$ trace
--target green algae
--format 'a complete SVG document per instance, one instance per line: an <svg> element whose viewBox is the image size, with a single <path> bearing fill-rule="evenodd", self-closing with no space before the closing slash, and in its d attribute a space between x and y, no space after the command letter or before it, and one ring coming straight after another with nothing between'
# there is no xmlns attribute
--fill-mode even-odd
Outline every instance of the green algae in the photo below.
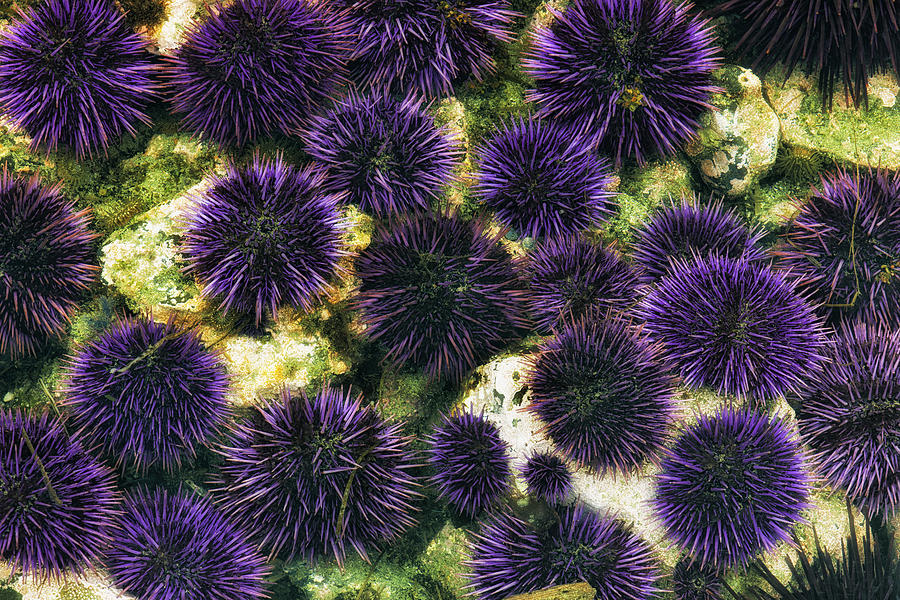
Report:
<svg viewBox="0 0 900 600"><path fill-rule="evenodd" d="M0 600L22 600L23 597L21 593L9 587L4 586L0 586Z"/></svg>
<svg viewBox="0 0 900 600"><path fill-rule="evenodd" d="M125 21L133 28L153 28L162 24L165 19L168 5L168 0L117 0L117 4L125 13Z"/></svg>
<svg viewBox="0 0 900 600"><path fill-rule="evenodd" d="M57 600L101 600L99 596L90 588L79 583L73 582L67 582L60 590Z"/></svg>

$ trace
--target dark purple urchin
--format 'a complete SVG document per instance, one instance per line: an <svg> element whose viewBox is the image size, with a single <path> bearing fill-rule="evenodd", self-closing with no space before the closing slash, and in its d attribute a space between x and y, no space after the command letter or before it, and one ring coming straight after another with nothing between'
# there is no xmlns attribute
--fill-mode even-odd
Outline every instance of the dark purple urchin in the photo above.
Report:
<svg viewBox="0 0 900 600"><path fill-rule="evenodd" d="M179 326L172 319L163 325L147 319L123 319L114 324L96 339L81 346L69 360L63 385L64 403L71 413L75 425L119 465L133 465L140 469L158 465L169 471L179 466L183 458L193 457L197 446L203 446L224 423L228 415L226 396L229 380L218 357L204 346L197 331Z"/></svg>
<svg viewBox="0 0 900 600"><path fill-rule="evenodd" d="M688 557L684 557L675 565L672 576L672 587L676 600L722 600L723 581L719 569L708 564L703 564Z"/></svg>
<svg viewBox="0 0 900 600"><path fill-rule="evenodd" d="M309 112L332 95L343 81L342 74L352 43L343 14L330 8L331 4L304 0L234 0L216 5L206 20L189 26L184 41L171 58L168 73L173 92L172 106L188 129L222 145L241 146L273 133L293 134L298 132Z"/></svg>
<svg viewBox="0 0 900 600"><path fill-rule="evenodd" d="M520 235L542 238L559 237L577 233L601 222L611 211L613 193L606 190L612 179L608 162L595 154L586 139L575 137L553 124L536 120L520 120L504 126L477 151L480 155L478 181L475 191L483 205L493 211L497 220Z"/></svg>
<svg viewBox="0 0 900 600"><path fill-rule="evenodd" d="M502 600L512 595L571 583L586 582L594 588L597 598L610 599L650 600L658 595L656 584L659 577L651 548L615 518L599 515L580 506L559 508L559 521L536 526L525 522L507 512L494 513L473 537L468 562L470 592L481 600Z"/></svg>
<svg viewBox="0 0 900 600"><path fill-rule="evenodd" d="M822 329L812 307L779 272L772 271L765 263L731 259L713 255L703 259L675 262L671 273L660 280L638 307L638 315L646 321L643 330L652 341L660 344L663 352L677 367L686 383L691 386L709 386L718 392L758 400L770 399L799 388L820 366L824 344Z"/></svg>
<svg viewBox="0 0 900 600"><path fill-rule="evenodd" d="M258 325L266 312L276 315L279 306L296 306L305 311L311 310L316 300L329 289L330 281L339 270L339 261L343 254L341 236L344 224L338 208L337 197L323 190L323 172L311 168L295 169L278 158L270 160L256 156L248 166L229 166L225 176L214 178L209 187L196 198L196 204L188 214L183 248L188 264L187 271L195 276L201 285L205 296L218 299L222 310L253 314Z"/></svg>
<svg viewBox="0 0 900 600"><path fill-rule="evenodd" d="M264 559L246 539L246 534L235 526L206 499L180 491L176 493L136 491L129 495L111 546L106 556L106 566L115 584L125 591L142 599L163 600L227 600L264 598L268 596L265 578L268 572Z"/></svg>
<svg viewBox="0 0 900 600"><path fill-rule="evenodd" d="M842 327L838 337L828 349L828 362L821 376L804 389L798 411L800 437L811 450L819 471L831 484L844 489L854 502L871 512L889 515L900 505L900 332L891 330L882 325L856 323Z"/></svg>
<svg viewBox="0 0 900 600"><path fill-rule="evenodd" d="M0 178L0 307L0 353L14 357L35 354L41 344L48 339L62 334L82 295L93 281L97 269L91 242L96 236L88 230L88 211L76 211L73 203L62 197L59 186L44 187L36 177L26 180L11 175L4 170Z"/></svg>
<svg viewBox="0 0 900 600"><path fill-rule="evenodd" d="M666 452L658 478L653 505L669 536L694 559L701 563L722 567L746 563L760 550L771 550L777 543L790 540L792 529L808 506L809 480L802 451L786 423L779 418L746 410L724 408L712 416L700 415L697 422L686 429Z"/></svg>
<svg viewBox="0 0 900 600"><path fill-rule="evenodd" d="M31 136L33 149L41 145L51 152L61 145L73 149L79 158L97 150L104 150L126 132L135 135L135 124L151 122L146 110L156 95L152 64L143 40L131 30L114 4L106 0L46 0L19 13L18 17L0 36L0 104L11 121Z"/></svg>
<svg viewBox="0 0 900 600"><path fill-rule="evenodd" d="M531 392L531 404L527 407L543 424L543 431L564 454L579 463L601 471L626 472L655 457L664 444L672 415L672 398L675 382L660 359L657 349L644 342L627 324L616 318L583 320L567 325L553 338L543 344L531 362L526 382Z"/></svg>
<svg viewBox="0 0 900 600"><path fill-rule="evenodd" d="M447 501L458 512L473 517L493 504L509 490L511 470L507 444L500 436L499 428L482 416L466 410L444 417L430 437L427 461L434 471L431 481L438 491L440 497Z"/></svg>
<svg viewBox="0 0 900 600"><path fill-rule="evenodd" d="M379 341L387 350L386 361L423 368L429 376L458 379L513 339L528 325L524 295L509 255L499 244L498 236L488 236L481 223L463 221L457 216L422 214L382 227L356 261L356 271L360 281L357 302L370 339Z"/></svg>
<svg viewBox="0 0 900 600"><path fill-rule="evenodd" d="M538 104L540 115L558 120L580 135L587 134L613 155L618 165L627 157L643 162L652 154L670 154L695 133L700 115L709 108L708 97L715 89L710 75L720 64L712 30L707 22L690 15L691 4L664 0L576 0L562 12L553 11L556 18L550 26L539 30L523 64L527 73L535 79L536 87L527 97Z"/></svg>
<svg viewBox="0 0 900 600"><path fill-rule="evenodd" d="M355 48L352 54L351 71L354 79L362 88L395 94L435 97L451 94L455 84L469 77L479 78L495 69L493 54L500 44L514 40L510 24L519 14L511 10L507 0L341 0L350 10L351 31L355 36Z"/></svg>
<svg viewBox="0 0 900 600"><path fill-rule="evenodd" d="M673 259L689 260L695 257L704 258L714 254L735 259L743 258L749 261L755 261L765 259L765 252L758 244L764 233L759 227L748 228L733 211L724 209L720 200L702 207L693 199L683 198L680 205L674 203L661 209L636 232L632 258L641 267L643 280L650 284L670 271Z"/></svg>
<svg viewBox="0 0 900 600"><path fill-rule="evenodd" d="M233 440L221 451L225 459L217 492L224 510L258 537L262 545L274 555L313 560L326 554L334 555L340 563L350 548L366 559L368 550L382 542L393 540L415 523L413 502L417 495L417 480L410 472L418 465L398 425L385 422L371 406L361 406L361 397L353 399L349 391L325 388L313 397L283 391L280 400L258 409L253 421L235 426Z"/></svg>
<svg viewBox="0 0 900 600"><path fill-rule="evenodd" d="M567 321L575 321L587 315L601 316L611 312L621 312L637 300L638 273L613 249L596 245L578 237L570 236L565 238L549 240L519 263L521 273L530 293L528 297L532 315L539 331L549 332Z"/></svg>
<svg viewBox="0 0 900 600"><path fill-rule="evenodd" d="M528 494L552 504L559 504L568 498L572 492L573 487L572 480L572 475L562 458L548 452L536 453L529 457L521 471L526 483Z"/></svg>
<svg viewBox="0 0 900 600"><path fill-rule="evenodd" d="M99 563L100 556L107 544L116 519L118 500L112 473L87 452L80 437L67 435L62 424L46 415L29 416L22 413L0 410L0 559L12 563L14 572L18 569L41 576L62 577L66 571L79 571Z"/></svg>
<svg viewBox="0 0 900 600"><path fill-rule="evenodd" d="M900 324L900 175L878 170L856 175L841 170L823 177L821 188L815 191L791 223L782 243L776 252L780 266L789 269L813 298L823 303L823 308L833 321L844 315L859 315L867 319L885 318L894 325Z"/></svg>
<svg viewBox="0 0 900 600"><path fill-rule="evenodd" d="M324 187L329 191L344 196L344 200L378 216L386 216L418 210L427 210L450 180L459 156L446 130L436 126L433 118L418 101L408 99L401 101L388 96L363 97L352 95L322 116L314 119L304 136L308 153L328 169Z"/></svg>

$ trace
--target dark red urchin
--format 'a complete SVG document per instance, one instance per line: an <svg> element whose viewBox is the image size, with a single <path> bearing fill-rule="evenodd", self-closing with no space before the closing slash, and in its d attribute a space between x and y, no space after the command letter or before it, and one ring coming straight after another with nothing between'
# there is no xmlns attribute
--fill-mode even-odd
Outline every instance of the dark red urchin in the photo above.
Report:
<svg viewBox="0 0 900 600"><path fill-rule="evenodd" d="M572 322L589 315L602 316L608 313L620 313L637 301L637 291L639 280L637 271L613 248L596 245L582 238L572 236L564 238L547 240L517 265L528 288L531 313L539 331L546 334L567 322Z"/></svg>
<svg viewBox="0 0 900 600"><path fill-rule="evenodd" d="M767 400L800 388L820 367L825 343L822 326L812 307L782 275L761 262L750 262L713 255L703 259L676 262L671 273L662 278L638 306L637 315L645 321L643 330L649 339L660 345L663 353L677 367L688 386L710 386L717 392L755 400Z"/></svg>
<svg viewBox="0 0 900 600"><path fill-rule="evenodd" d="M0 297L3 307L0 311L0 354L15 356L35 355L40 345L50 338L61 336L81 297L95 279L96 270L92 242L96 236L88 230L88 210L76 211L73 203L62 197L59 185L48 187L42 186L37 176L27 180L11 175L5 169L0 176Z"/></svg>
<svg viewBox="0 0 900 600"><path fill-rule="evenodd" d="M530 455L521 471L522 475L526 482L527 489L529 494L552 505L561 503L571 495L573 488L572 475L563 459L549 452L543 452Z"/></svg>
<svg viewBox="0 0 900 600"><path fill-rule="evenodd" d="M583 465L605 472L629 472L657 455L666 441L673 410L672 401L676 382L667 372L667 366L659 357L658 349L646 343L624 322L614 317L600 320L584 319L568 325L540 347L538 354L532 359L526 378L532 401L527 408L543 423L543 431L565 455Z"/></svg>
<svg viewBox="0 0 900 600"><path fill-rule="evenodd" d="M470 546L470 557L466 562L469 572L469 587L472 595L482 600L502 600L513 595L570 583L586 582L594 588L597 598L610 599L649 600L657 597L659 575L651 548L619 521L609 516L601 516L577 504L573 507L559 507L557 522L534 525L525 522L505 511L492 514L473 537Z"/></svg>
<svg viewBox="0 0 900 600"><path fill-rule="evenodd" d="M269 570L264 559L246 539L246 533L235 526L206 499L180 490L175 493L160 491L149 492L140 490L129 494L109 551L106 556L106 566L115 584L123 590L140 598L156 600L250 600L268 597L266 578Z"/></svg>
<svg viewBox="0 0 900 600"><path fill-rule="evenodd" d="M510 9L509 0L443 0L436 2L425 0L341 0L350 10L351 30L356 37L351 66L352 76L359 86L379 93L410 94L432 98L451 94L455 84L469 77L480 79L495 69L493 54L500 44L514 40L511 24L519 14Z"/></svg>
<svg viewBox="0 0 900 600"><path fill-rule="evenodd" d="M164 324L142 319L121 319L97 338L81 346L69 360L62 389L63 400L80 432L96 442L105 454L122 466L134 466L141 470L158 465L167 470L178 468L183 459L195 456L196 447L206 445L228 418L227 393L229 379L218 356L204 346L197 331L178 325L171 319Z"/></svg>
<svg viewBox="0 0 900 600"><path fill-rule="evenodd" d="M481 414L477 415L468 410L445 416L428 439L427 461L434 471L430 482L437 488L439 496L446 501L458 512L473 517L497 502L499 498L509 490L511 470L507 443L501 438L498 428Z"/></svg>
<svg viewBox="0 0 900 600"><path fill-rule="evenodd" d="M830 320L837 321L840 317L857 315L870 320L887 319L893 326L900 325L900 174L892 174L885 171L872 171L857 175L841 170L823 177L821 186L800 209L775 253L779 266L790 270L791 274L812 297L821 303Z"/></svg>
<svg viewBox="0 0 900 600"><path fill-rule="evenodd" d="M323 190L324 173L314 168L297 169L285 163L280 156L271 161L256 155L249 165L241 167L230 165L224 177L215 177L208 188L196 198L196 205L188 211L183 251L188 263L186 271L196 276L204 296L219 300L222 311L254 314L257 325L261 322L265 311L275 316L280 306L294 306L308 312L320 296L330 288L331 281L340 270L338 261L344 256L341 235L345 225L338 207L338 198Z"/></svg>
<svg viewBox="0 0 900 600"><path fill-rule="evenodd" d="M334 94L344 81L342 73L352 45L343 12L332 10L331 4L306 0L234 0L217 4L205 20L189 26L182 44L176 49L167 66L169 84L173 91L172 104L174 111L181 114L183 126L203 137L227 146L241 146L277 132L289 135L298 133L310 111Z"/></svg>
<svg viewBox="0 0 900 600"><path fill-rule="evenodd" d="M122 12L108 0L46 0L19 12L17 19L5 29L0 37L0 102L6 115L32 138L31 147L44 146L49 153L61 145L72 149L79 158L107 148L126 132L136 135L136 123L150 124L146 109L157 96L153 65L144 41L128 27Z"/></svg>
<svg viewBox="0 0 900 600"><path fill-rule="evenodd" d="M683 198L680 205L673 203L664 207L636 231L632 257L642 270L641 276L645 283L652 283L669 272L674 259L689 260L695 257L704 258L714 254L730 258L754 261L765 259L766 253L758 244L764 233L760 227L747 227L733 211L726 210L719 200L707 205L700 205L695 198Z"/></svg>
<svg viewBox="0 0 900 600"><path fill-rule="evenodd" d="M883 325L856 323L843 325L836 340L828 348L828 362L821 376L809 384L800 397L800 406L797 412L801 438L810 449L817 468L832 485L845 489L851 500L868 511L888 516L900 506L900 331L893 331Z"/></svg>
<svg viewBox="0 0 900 600"><path fill-rule="evenodd" d="M474 189L482 204L493 212L498 221L521 236L552 238L575 234L600 223L610 214L614 194L606 189L613 182L609 162L597 156L588 140L571 136L571 132L545 121L521 119L501 127L479 150L478 182Z"/></svg>
<svg viewBox="0 0 900 600"><path fill-rule="evenodd" d="M561 13L550 8L556 18L549 26L538 30L523 63L526 72L535 79L536 87L526 97L539 105L539 115L567 124L578 135L589 135L614 157L618 165L627 157L643 162L652 154L671 155L684 141L693 137L701 114L709 108L708 96L716 90L710 75L721 64L713 33L707 22L690 14L692 4L670 0L575 0Z"/></svg>
<svg viewBox="0 0 900 600"><path fill-rule="evenodd" d="M251 422L236 425L232 440L222 450L224 462L215 492L224 511L257 537L270 554L313 561L326 554L334 555L340 564L350 548L366 559L367 551L380 543L394 540L404 531L415 524L413 502L418 495L416 478L411 472L418 464L408 445L410 440L401 436L400 426L384 421L371 406L361 406L362 397L352 398L351 392L326 387L311 398L284 390L279 401L258 408Z"/></svg>
<svg viewBox="0 0 900 600"><path fill-rule="evenodd" d="M751 411L726 408L718 411L714 416L700 415L696 423L686 428L664 456L652 505L671 538L696 561L719 567L746 564L757 552L771 550L777 543L790 540L793 526L802 520L802 512L809 507L808 500L810 480L801 448L787 424L779 418Z"/></svg>
<svg viewBox="0 0 900 600"><path fill-rule="evenodd" d="M509 255L499 244L499 237L487 235L482 223L462 221L458 216L422 214L379 228L370 244L357 258L355 270L361 282L356 300L370 339L379 341L387 349L386 360L398 364L409 364L422 369L430 376L459 380L470 370L512 341L528 326L524 294Z"/></svg>
<svg viewBox="0 0 900 600"><path fill-rule="evenodd" d="M59 578L69 571L77 572L99 564L115 524L119 500L112 472L88 453L80 436L66 434L62 424L45 414L38 416L0 410L0 558L12 564L14 574L18 568L30 574Z"/></svg>
<svg viewBox="0 0 900 600"><path fill-rule="evenodd" d="M344 196L344 201L357 206L362 210L382 217L420 210L427 210L451 179L460 155L447 130L436 125L434 119L420 102L412 99L398 100L386 95L367 97L352 95L332 108L323 116L314 118L304 134L307 152L328 170L324 183L325 190Z"/></svg>

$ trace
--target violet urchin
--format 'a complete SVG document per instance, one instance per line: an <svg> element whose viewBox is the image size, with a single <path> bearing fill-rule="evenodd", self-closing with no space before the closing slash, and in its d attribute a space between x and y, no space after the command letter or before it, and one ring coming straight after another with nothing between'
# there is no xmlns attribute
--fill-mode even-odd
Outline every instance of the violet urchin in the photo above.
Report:
<svg viewBox="0 0 900 600"><path fill-rule="evenodd" d="M268 571L264 558L246 538L246 534L219 512L208 499L181 491L171 493L164 491L137 491L130 494L125 503L124 510L106 558L106 565L114 583L123 590L139 598L158 600L213 600L260 599L267 596L265 577Z"/></svg>
<svg viewBox="0 0 900 600"><path fill-rule="evenodd" d="M521 471L529 494L546 502L553 505L561 503L569 497L573 490L572 475L563 459L549 452L538 452L529 457Z"/></svg>
<svg viewBox="0 0 900 600"><path fill-rule="evenodd" d="M116 520L118 500L112 472L89 454L80 436L67 434L61 423L44 414L38 417L0 409L0 558L27 573L60 578L67 571L80 571L99 564L101 554L105 549Z"/></svg>
<svg viewBox="0 0 900 600"><path fill-rule="evenodd" d="M689 386L709 386L718 392L756 400L767 400L799 388L820 366L824 343L822 328L813 308L782 275L761 262L750 262L713 255L703 259L676 262L671 273L662 278L639 305L638 313L645 321L643 330L651 340L661 345L664 355L675 364Z"/></svg>
<svg viewBox="0 0 900 600"><path fill-rule="evenodd" d="M473 517L496 502L510 487L511 470L507 444L500 436L499 428L480 414L475 414L468 410L445 416L435 429L429 440L429 448L427 452L427 461L434 471L431 481L438 491L440 497L447 501L457 512Z"/></svg>
<svg viewBox="0 0 900 600"><path fill-rule="evenodd" d="M219 357L204 346L197 331L178 325L173 319L164 324L141 318L119 320L97 338L79 347L68 362L63 388L65 405L71 413L74 424L120 465L136 466L139 470L155 465L170 470L180 465L183 459L195 456L195 448L206 444L224 423L228 414L226 397L228 378Z"/></svg>
<svg viewBox="0 0 900 600"><path fill-rule="evenodd" d="M409 440L401 436L399 425L386 422L369 406L361 406L362 397L353 398L350 392L326 387L313 397L283 391L279 400L258 409L250 422L236 425L233 438L222 451L224 458L217 494L224 510L249 531L256 532L262 546L273 555L313 560L327 554L343 560L348 550L353 550L363 557L380 543L393 540L413 524L418 483L412 472L418 463L408 446Z"/></svg>
<svg viewBox="0 0 900 600"><path fill-rule="evenodd" d="M537 87L526 96L539 105L539 115L567 124L572 132L589 135L611 154L618 165L627 157L643 162L653 154L669 155L696 132L700 115L709 108L708 97L715 89L710 76L720 63L712 30L705 21L690 14L691 3L672 0L575 0L562 12L553 11L556 18L549 26L538 30L524 63L525 70L535 81Z"/></svg>
<svg viewBox="0 0 900 600"><path fill-rule="evenodd" d="M712 416L700 415L696 423L686 428L663 457L653 505L669 536L694 559L701 563L722 567L747 563L759 550L771 550L777 543L790 540L793 526L800 521L802 512L808 507L809 479L803 454L788 425L779 418L747 410L724 408Z"/></svg>
<svg viewBox="0 0 900 600"><path fill-rule="evenodd" d="M331 9L332 4L305 0L235 0L217 4L204 21L190 25L185 34L184 42L174 51L167 72L173 92L172 106L189 130L223 145L240 146L274 133L293 134L298 132L309 112L332 95L343 81L342 73L349 54L351 41L342 12Z"/></svg>
<svg viewBox="0 0 900 600"><path fill-rule="evenodd" d="M882 171L854 174L842 170L825 176L819 189L814 191L792 222L776 255L780 260L779 265L788 269L813 298L823 304L823 308L832 320L838 320L841 316L858 314L867 319L887 318L893 325L900 324L900 175Z"/></svg>
<svg viewBox="0 0 900 600"><path fill-rule="evenodd" d="M670 271L673 259L689 260L695 257L703 258L715 254L735 259L743 258L749 261L762 260L766 254L758 244L763 235L761 228L746 226L733 211L724 209L720 200L704 206L699 204L693 199L683 198L681 204L673 204L664 207L636 231L632 259L641 267L643 281L654 282Z"/></svg>
<svg viewBox="0 0 900 600"><path fill-rule="evenodd" d="M601 222L611 211L613 193L606 190L612 179L608 162L596 155L586 138L572 137L570 132L545 121L520 119L499 129L478 151L480 155L478 181L475 191L482 204L493 212L497 220L520 235L541 238L553 238L577 233Z"/></svg>
<svg viewBox="0 0 900 600"><path fill-rule="evenodd" d="M514 40L511 23L519 14L510 9L509 0L442 0L435 2L424 0L342 0L350 9L350 29L356 39L352 55L351 74L360 87L378 92L434 97L450 94L456 84L470 77L479 79L496 69L492 54L501 44Z"/></svg>
<svg viewBox="0 0 900 600"><path fill-rule="evenodd" d="M614 248L599 246L577 236L569 236L564 238L547 240L518 265L528 288L531 313L539 331L548 332L558 327L565 321L575 321L587 315L603 316L607 313L620 313L637 301L638 274Z"/></svg>
<svg viewBox="0 0 900 600"><path fill-rule="evenodd" d="M498 512L489 517L472 539L469 558L466 562L469 572L469 587L472 594L481 600L502 600L513 595L565 584L586 582L594 588L597 598L612 599L649 600L657 597L658 590L656 586L659 576L651 548L617 519L600 515L579 505L558 508L558 520L547 523L529 524L507 512Z"/></svg>
<svg viewBox="0 0 900 600"><path fill-rule="evenodd" d="M287 305L310 311L318 298L329 289L331 281L339 269L339 260L343 255L341 235L344 225L335 197L323 189L323 172L312 168L297 169L285 163L280 157L270 160L256 156L248 166L229 166L225 176L214 178L210 186L196 198L196 205L189 211L184 239L184 253L188 263L187 270L201 283L203 295L218 300L223 311L254 314L256 323L260 323L265 313L276 314L279 307Z"/></svg>
<svg viewBox="0 0 900 600"><path fill-rule="evenodd" d="M387 350L386 361L420 367L430 376L457 380L512 340L528 325L524 295L509 254L499 245L498 237L487 235L482 224L462 221L458 216L421 214L381 228L373 237L372 243L357 257L356 271L361 283L356 301L370 339L379 341Z"/></svg>
<svg viewBox="0 0 900 600"><path fill-rule="evenodd" d="M627 472L656 456L664 444L672 415L672 400L675 384L656 348L646 343L621 319L610 318L601 320L585 319L568 325L543 345L531 362L526 382L531 392L531 402L528 408L543 423L543 431L565 455L581 464L602 471Z"/></svg>
<svg viewBox="0 0 900 600"><path fill-rule="evenodd" d="M889 515L895 511L900 503L900 332L891 330L884 325L854 323L842 327L837 338L828 348L828 361L820 377L806 386L800 398L798 421L801 438L810 449L819 472L834 486L845 489L850 499L870 512Z"/></svg>
<svg viewBox="0 0 900 600"><path fill-rule="evenodd" d="M435 124L434 119L419 102L411 99L398 100L386 95L366 97L352 95L332 108L324 115L314 119L304 135L308 153L326 168L325 189L344 196L345 201L379 217L419 210L427 210L450 180L457 160L457 153L447 132Z"/></svg>
<svg viewBox="0 0 900 600"><path fill-rule="evenodd" d="M722 600L723 580L719 569L709 564L704 564L684 556L674 567L672 575L672 587L676 600Z"/></svg>
<svg viewBox="0 0 900 600"><path fill-rule="evenodd" d="M74 203L62 197L59 186L46 187L36 178L24 179L11 175L4 170L0 176L0 297L2 301L0 312L0 353L14 357L33 355L46 340L61 336L82 295L93 282L97 268L94 264L92 241L96 236L88 230L88 211L75 211Z"/></svg>
<svg viewBox="0 0 900 600"><path fill-rule="evenodd" d="M6 116L32 138L31 145L52 151L61 146L72 149L79 158L99 150L104 151L124 133L136 134L135 124L151 122L146 110L157 94L150 54L144 48L145 42L126 25L123 14L113 3L106 0L46 0L21 11L16 19L0 36L0 103Z"/></svg>

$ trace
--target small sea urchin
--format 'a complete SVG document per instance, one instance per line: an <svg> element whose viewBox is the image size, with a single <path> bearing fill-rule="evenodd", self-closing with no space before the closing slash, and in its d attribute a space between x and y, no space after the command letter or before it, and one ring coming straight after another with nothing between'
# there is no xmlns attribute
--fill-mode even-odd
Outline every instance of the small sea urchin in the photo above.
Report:
<svg viewBox="0 0 900 600"><path fill-rule="evenodd" d="M534 454L528 458L522 470L522 475L525 480L527 488L529 494L552 505L558 504L567 499L572 492L573 486L571 473L565 463L559 456L546 452Z"/></svg>
<svg viewBox="0 0 900 600"><path fill-rule="evenodd" d="M224 177L215 177L210 186L196 198L196 205L190 210L185 234L184 249L189 272L196 276L205 296L219 300L221 310L254 315L258 325L266 312L275 315L280 306L295 306L307 311L329 287L343 253L341 235L344 226L335 197L322 190L324 174L312 168L299 170L287 165L280 157L270 160L257 156L245 167L230 165Z"/></svg>
<svg viewBox="0 0 900 600"><path fill-rule="evenodd" d="M669 155L694 134L700 114L708 108L708 97L715 89L710 74L720 65L713 33L707 22L690 15L691 4L668 0L575 0L562 12L553 11L556 18L548 27L539 30L524 62L525 71L536 81L536 87L527 97L538 104L540 115L567 124L570 130L580 135L589 135L611 154L618 165L627 157L643 162L654 153Z"/></svg>
<svg viewBox="0 0 900 600"><path fill-rule="evenodd" d="M722 600L722 577L718 569L708 564L703 564L688 557L684 557L675 565L672 576L672 587L676 600Z"/></svg>

